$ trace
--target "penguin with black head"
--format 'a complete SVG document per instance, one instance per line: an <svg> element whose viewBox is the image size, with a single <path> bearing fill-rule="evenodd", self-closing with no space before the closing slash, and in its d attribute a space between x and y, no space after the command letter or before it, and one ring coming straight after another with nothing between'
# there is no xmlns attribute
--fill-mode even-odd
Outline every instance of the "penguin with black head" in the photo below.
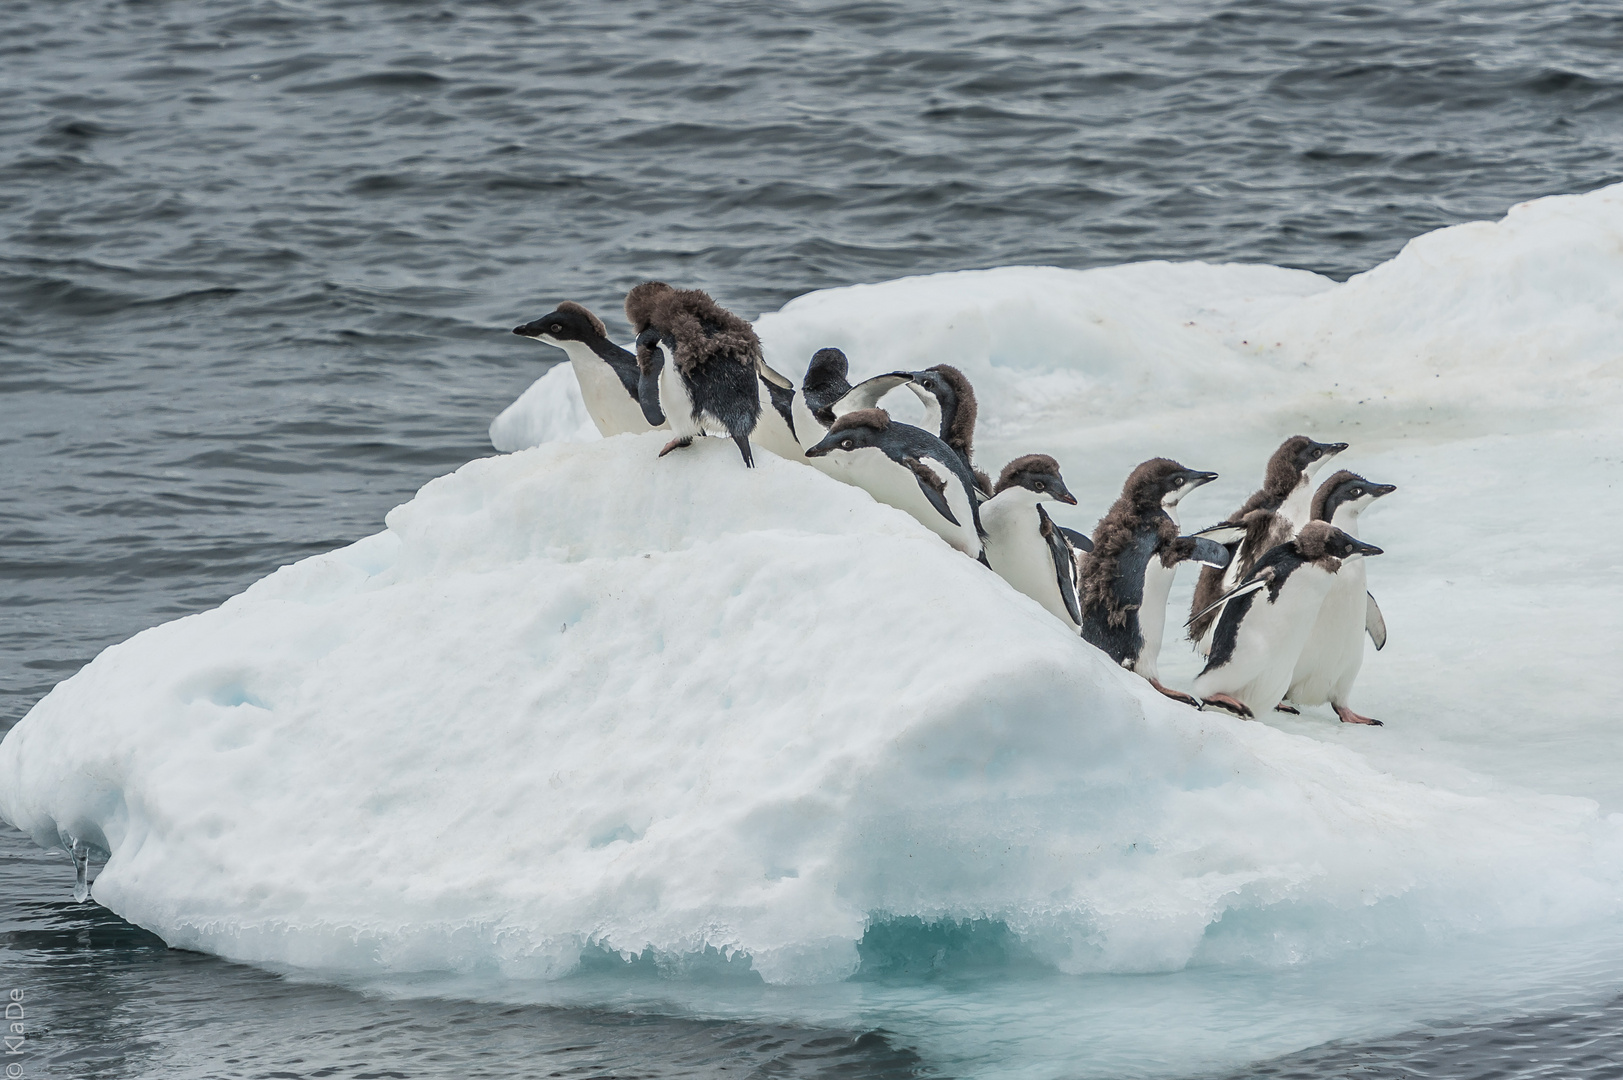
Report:
<svg viewBox="0 0 1623 1080"><path fill-rule="evenodd" d="M984 536L975 481L958 456L937 437L917 427L894 422L883 409L856 410L837 418L821 441L805 451L811 460L835 454L844 459L844 478L879 501L905 511L959 550L984 562L983 544Z"/></svg>
<svg viewBox="0 0 1623 1080"><path fill-rule="evenodd" d="M747 466L754 467L749 438L761 414L761 391L758 380L763 362L760 342L749 323L721 307L701 290L678 290L662 282L646 282L629 291L625 302L626 316L638 333L639 386L647 412L648 382L653 381L658 404L675 437L659 453L662 457L704 435L731 437L736 443Z"/></svg>
<svg viewBox="0 0 1623 1080"><path fill-rule="evenodd" d="M978 412L978 403L971 383L958 368L946 364L940 364L923 370L908 372L908 387L925 406L926 414L923 425L927 429L937 431L939 437L956 452L976 477L980 489L989 496L992 492L992 484L989 477L975 468L973 461L973 442Z"/></svg>
<svg viewBox="0 0 1623 1080"><path fill-rule="evenodd" d="M1301 434L1285 440L1269 459L1262 487L1249 498L1235 514L1219 525L1201 532L1211 538L1220 538L1232 556L1226 568L1206 567L1197 581L1188 628L1189 639L1198 643L1200 652L1208 653L1215 616L1199 617L1193 613L1207 609L1218 596L1248 575L1260 555L1294 536L1309 520L1314 476L1336 455L1348 448L1346 443L1321 443Z"/></svg>
<svg viewBox="0 0 1623 1080"><path fill-rule="evenodd" d="M1217 542L1203 537L1179 536L1178 505L1188 493L1216 479L1218 474L1189 469L1170 459L1156 457L1137 466L1126 480L1120 496L1098 524L1092 538L1092 551L1081 560L1082 637L1106 653L1114 662L1143 676L1159 693L1198 707L1196 699L1163 685L1158 679L1158 659L1163 637L1168 597L1178 563L1191 560L1218 566L1226 564L1229 553Z"/></svg>
<svg viewBox="0 0 1623 1080"><path fill-rule="evenodd" d="M1354 538L1326 521L1313 521L1294 538L1271 549L1258 560L1246 580L1214 601L1211 610L1218 615L1208 663L1193 684L1194 693L1205 705L1247 719L1274 709L1288 691L1301 651L1337 575L1365 557L1382 554L1381 549Z"/></svg>
<svg viewBox="0 0 1623 1080"><path fill-rule="evenodd" d="M985 553L988 566L1017 590L1034 599L1074 632L1080 628L1081 614L1077 594L1077 554L1065 534L1051 519L1042 505L1051 501L1076 506L1076 499L1067 488L1056 460L1046 454L1027 454L1006 464L989 498L979 508L986 534Z"/></svg>
<svg viewBox="0 0 1623 1080"><path fill-rule="evenodd" d="M638 391L639 369L635 355L610 341L604 323L586 307L567 300L551 312L512 330L514 334L561 348L569 358L589 416L603 437L626 433L641 433L665 426L663 415L650 420L641 409Z"/></svg>
<svg viewBox="0 0 1623 1080"><path fill-rule="evenodd" d="M1363 637L1368 634L1378 652L1386 643L1386 626L1378 605L1367 587L1365 562L1360 558L1345 565L1337 572L1297 661L1282 710L1295 712L1291 706L1331 705L1342 722L1370 725L1378 722L1353 710L1347 702L1364 659ZM1312 519L1330 524L1357 539L1360 515L1377 500L1397 490L1395 485L1374 483L1350 471L1341 469L1322 483L1312 501Z"/></svg>

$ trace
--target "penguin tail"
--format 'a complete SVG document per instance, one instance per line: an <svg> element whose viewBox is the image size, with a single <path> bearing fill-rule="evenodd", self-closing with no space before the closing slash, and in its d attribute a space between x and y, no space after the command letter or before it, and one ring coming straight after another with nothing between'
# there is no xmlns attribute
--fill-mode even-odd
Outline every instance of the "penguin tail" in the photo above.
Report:
<svg viewBox="0 0 1623 1080"><path fill-rule="evenodd" d="M734 435L733 437L735 442L739 448L746 467L753 468L754 464L750 445L748 435Z"/></svg>

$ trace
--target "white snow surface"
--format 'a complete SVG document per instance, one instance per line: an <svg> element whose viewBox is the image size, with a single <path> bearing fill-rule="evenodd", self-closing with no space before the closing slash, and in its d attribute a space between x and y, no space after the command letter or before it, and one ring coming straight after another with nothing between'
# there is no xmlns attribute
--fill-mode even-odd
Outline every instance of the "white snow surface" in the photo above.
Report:
<svg viewBox="0 0 1623 1080"><path fill-rule="evenodd" d="M1413 1022L1413 1009L1472 1006L1593 957L1623 915L1623 809L1613 672L1623 648L1623 432L1623 185L1519 205L1502 221L1442 229L1346 284L1273 267L1150 263L1083 271L1024 267L937 275L807 294L757 322L770 364L797 378L817 347L844 348L857 377L946 361L964 369L980 393L979 460L990 472L1019 452L1053 453L1082 506L1052 508L1061 523L1089 531L1135 463L1160 453L1224 475L1182 507L1186 526L1224 517L1255 487L1272 446L1297 431L1354 444L1336 463L1400 488L1365 514L1360 535L1387 550L1367 568L1392 636L1365 664L1352 704L1388 727L1344 728L1325 708L1249 724L1170 703L1067 632L1060 622L906 516L809 468L759 452L752 472L721 439L655 460L663 434L597 439L566 363L552 369L491 425L497 446L533 448L470 463L390 513L385 532L279 570L218 608L142 632L59 685L0 744L0 815L48 846L82 839L110 853L94 898L174 944L245 960L369 978L424 971L517 982L567 977L586 947L666 958L740 954L768 984L830 986L856 972L864 931L891 916L1001 920L1058 979L994 992L971 1023L931 994L736 1000L672 990L694 1010L850 1021L890 1009L888 1026L993 1074L1160 1073ZM1170 619L1161 678L1186 687L1199 666ZM1212 1005L1186 979L1227 972L1228 1005ZM1489 944L1540 942L1481 975ZM1231 980L1273 971L1247 1013ZM1165 984L1096 980L1122 973L1181 973ZM1381 982L1408 961L1414 992ZM1182 574L1171 607L1186 611L1193 574Z"/></svg>

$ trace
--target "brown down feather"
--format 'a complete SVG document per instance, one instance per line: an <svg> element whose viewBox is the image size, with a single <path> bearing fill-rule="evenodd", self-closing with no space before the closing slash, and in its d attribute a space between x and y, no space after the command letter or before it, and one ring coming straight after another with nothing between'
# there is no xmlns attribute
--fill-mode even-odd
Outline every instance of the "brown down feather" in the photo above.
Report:
<svg viewBox="0 0 1623 1080"><path fill-rule="evenodd" d="M651 325L655 309L664 297L675 290L666 283L658 281L647 281L636 286L628 292L624 302L624 309L627 319L631 323L634 333L639 335Z"/></svg>
<svg viewBox="0 0 1623 1080"><path fill-rule="evenodd" d="M761 344L752 326L745 320L721 307L706 293L700 290L672 290L661 297L655 306L650 324L674 341L673 359L680 372L690 373L698 366L715 360L737 362L756 370L762 358Z"/></svg>
<svg viewBox="0 0 1623 1080"><path fill-rule="evenodd" d="M851 428L868 427L885 430L890 426L890 415L883 409L874 408L870 409L854 410L837 418L829 429L829 434L834 434Z"/></svg>
<svg viewBox="0 0 1623 1080"><path fill-rule="evenodd" d="M905 456L902 463L912 471L922 484L926 485L940 494L944 494L946 489L946 482L932 469L922 461L915 457Z"/></svg>
<svg viewBox="0 0 1623 1080"><path fill-rule="evenodd" d="M601 337L607 338L607 328L600 318L582 305L572 301L565 301L558 304L557 309L560 312L577 314L584 317L588 320L596 334Z"/></svg>
<svg viewBox="0 0 1623 1080"><path fill-rule="evenodd" d="M997 494L1012 485L1017 474L1027 471L1037 471L1059 475L1060 469L1057 461L1049 455L1041 454L1027 454L1010 461L1003 469L996 484L992 489L992 494Z"/></svg>
<svg viewBox="0 0 1623 1080"><path fill-rule="evenodd" d="M1297 550L1303 559L1314 563L1332 573L1338 571L1342 560L1328 553L1326 545L1331 536L1341 531L1327 522L1321 521L1312 521L1296 537Z"/></svg>
<svg viewBox="0 0 1623 1080"><path fill-rule="evenodd" d="M1096 604L1104 605L1110 625L1119 627L1125 623L1131 608L1119 603L1113 585L1121 556L1133 543L1135 535L1145 519L1157 514L1158 547L1165 566L1169 556L1176 560L1174 546L1178 538L1178 528L1161 507L1155 482L1170 470L1181 470L1182 466L1170 459L1156 458L1140 464L1128 477L1120 496L1097 525L1092 537L1094 549L1082 558L1082 605L1084 609Z"/></svg>
<svg viewBox="0 0 1623 1080"><path fill-rule="evenodd" d="M942 436L942 440L967 459L972 456L974 432L978 414L978 405L971 383L958 368L941 363L927 370L936 371L952 388L957 398L957 409L949 426Z"/></svg>

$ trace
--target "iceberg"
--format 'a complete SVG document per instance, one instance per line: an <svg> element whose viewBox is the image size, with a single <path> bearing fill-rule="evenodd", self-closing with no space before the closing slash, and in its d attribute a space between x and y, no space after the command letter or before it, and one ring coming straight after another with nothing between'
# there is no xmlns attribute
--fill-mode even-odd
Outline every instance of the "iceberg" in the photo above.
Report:
<svg viewBox="0 0 1623 1080"><path fill-rule="evenodd" d="M43 844L105 855L94 898L174 945L335 979L399 980L481 995L621 1000L591 957L656 958L672 976L651 998L702 1013L883 1018L908 1039L1012 1075L1167 1071L1399 1024L1398 1008L1481 1005L1483 956L1509 984L1564 979L1613 937L1623 899L1623 810L1610 675L1623 645L1616 411L1623 381L1623 186L1520 205L1502 221L1442 229L1346 284L1275 267L1144 264L1084 271L1008 267L809 293L757 321L770 364L797 377L817 347L842 347L860 375L948 361L968 373L981 396L980 460L990 468L1026 451L1054 454L1081 503L1062 523L1088 530L1134 463L1159 453L1224 475L1183 507L1187 525L1222 517L1249 493L1273 444L1296 429L1350 441L1346 466L1401 489L1366 515L1361 534L1388 551L1368 572L1392 637L1365 665L1356 702L1389 726L1348 731L1321 709L1253 724L1185 708L1113 666L1040 607L905 515L810 468L760 452L753 471L720 439L656 461L664 435L596 437L565 363L555 366L491 425L502 454L430 482L372 537L279 569L223 605L137 634L53 689L0 743L0 816ZM1004 990L858 989L918 952L950 960L960 929L1041 973ZM1282 1018L1261 1034L1208 1002L1216 985ZM1426 992L1396 993L1358 959L1383 956ZM1169 639L1162 679L1186 686L1197 660ZM1074 1032L1055 1035L1054 1002L1086 997ZM1325 1005L1351 985L1386 1004ZM698 973L719 967L748 973L719 990ZM1175 1009L1202 1022L1165 1039Z"/></svg>

